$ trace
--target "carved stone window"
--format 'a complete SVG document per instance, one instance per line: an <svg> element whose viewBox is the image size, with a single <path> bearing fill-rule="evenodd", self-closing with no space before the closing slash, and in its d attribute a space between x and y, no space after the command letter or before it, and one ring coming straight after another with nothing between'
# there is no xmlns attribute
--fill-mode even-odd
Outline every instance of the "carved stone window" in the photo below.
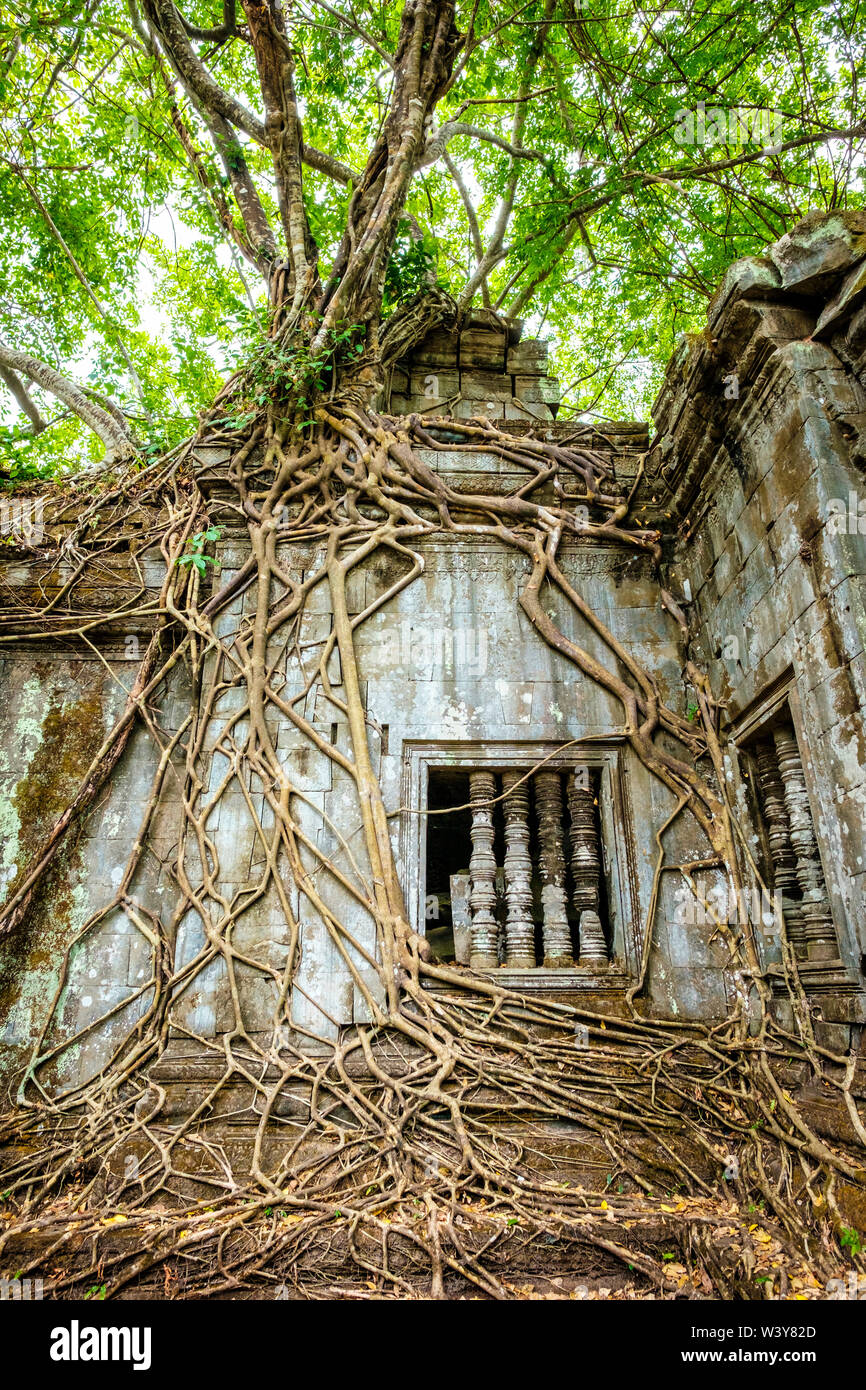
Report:
<svg viewBox="0 0 866 1390"><path fill-rule="evenodd" d="M766 915L764 930L756 939L781 1009L790 1010L790 981L779 954L780 938L779 906L784 923L784 935L796 959L799 978L816 1017L827 1023L849 1024L866 1022L866 995L858 936L837 881L837 872L813 811L815 792L809 748L810 729L804 718L794 674L790 671L769 687L740 719L733 731L739 748L755 836L752 847L759 870L778 910Z"/></svg>
<svg viewBox="0 0 866 1390"><path fill-rule="evenodd" d="M601 770L584 766L542 769L477 767L431 769L429 774L426 861L427 934L436 953L482 971L501 968L516 970L606 968L611 958L612 936L606 876L603 869L602 830L599 802Z"/></svg>
<svg viewBox="0 0 866 1390"><path fill-rule="evenodd" d="M772 893L780 897L788 938L799 961L808 964L839 963L839 947L813 820L800 748L789 708L786 704L762 726L746 747L753 765L753 785L755 790L764 847L764 872Z"/></svg>

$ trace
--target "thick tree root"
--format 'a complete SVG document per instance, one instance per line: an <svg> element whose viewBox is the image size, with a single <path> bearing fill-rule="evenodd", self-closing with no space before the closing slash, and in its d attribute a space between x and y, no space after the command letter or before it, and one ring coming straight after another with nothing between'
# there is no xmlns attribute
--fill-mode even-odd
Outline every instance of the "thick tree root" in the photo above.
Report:
<svg viewBox="0 0 866 1390"><path fill-rule="evenodd" d="M110 481L72 527L62 549L81 577L159 507L166 578L156 607L144 592L123 614L156 620L156 631L125 710L65 815L20 875L0 918L11 944L70 825L84 821L138 717L161 747L154 786L116 898L96 910L70 948L55 999L19 1090L19 1107L4 1120L0 1266L45 1276L51 1296L165 1291L188 1297L334 1297L468 1297L571 1296L584 1274L595 1290L612 1271L630 1296L756 1298L818 1295L846 1264L861 1268L841 1195L864 1192L863 1127L852 1089L856 1068L816 1048L792 957L787 964L798 1032L792 1037L775 1022L753 942L721 928L745 988L735 1016L715 1029L644 1019L639 1009L662 871L694 869L666 863L663 836L675 817L691 815L707 838L707 861L724 867L735 890L754 866L736 852L739 832L724 792L714 704L699 671L689 670L701 702L698 726L665 706L654 678L609 631L567 579L557 558L565 539L614 540L659 560L659 535L634 525L600 458L572 445L506 435L487 423L448 422L464 448L520 464L528 480L513 493L457 493L423 462L415 447L440 448L428 424L377 416L343 399L318 405L315 426L298 436L273 405L244 438L227 437L232 505L249 530L250 560L224 592L205 599L196 567L176 563L208 512L197 482L196 441L149 470ZM656 835L659 853L641 971L621 1020L517 995L497 982L434 962L409 923L392 852L389 817L371 761L355 634L422 571L421 540L440 533L491 537L527 556L529 575L519 602L544 641L622 704L622 733L644 766L673 792L678 808ZM92 1081L63 1092L57 1066L82 1037L57 1039L57 1011L72 953L117 909L148 942L152 962L141 1017ZM370 1014L327 1055L308 1051L292 1029L290 999L298 968L298 922L290 904L292 883L320 916ZM178 1022L175 1001L217 961L226 971L234 1025L216 1041L185 1032L217 1070L208 1093L182 1121L167 1114L165 1090L148 1074ZM339 869L320 852L298 816L306 801L272 742L275 717L289 720L353 787L364 846ZM183 777L183 831L173 869L179 892L168 922L145 912L130 891L169 774ZM243 794L262 860L244 894L226 892L207 820L229 789ZM288 927L286 968L265 966L235 946L235 927L267 891L276 894ZM77 605L74 580L49 605L6 623L5 639L86 635L101 619ZM853 1128L850 1144L830 1144L813 1130L791 1090L817 1076L833 1089ZM603 1150L605 1170L594 1183L571 1176L533 1140L554 1125ZM345 590L353 570L377 552L395 558L397 579L360 615L350 614ZM297 641L301 614L318 586L328 588L334 630L307 671ZM187 719L169 740L159 730L151 699L181 663L193 689ZM270 1039L247 1029L238 975L245 969L272 980L277 1001ZM601 637L612 660L605 665L564 634L547 613L553 590ZM300 711L314 684L349 727L349 754L326 742ZM348 893L376 926L375 954L327 907L322 875ZM205 923L205 945L182 969L172 959L178 922L191 910ZM240 1094L249 1143L242 1166L228 1152L222 1110ZM245 589L255 589L255 610L231 639L216 632L218 611ZM309 542L322 549L322 565L299 581L281 564L280 546ZM274 656L281 650L304 671L303 695L284 696ZM562 480L579 481L594 520L582 522L564 501ZM229 717L215 715L216 701L229 690L241 691ZM229 769L212 793L210 771L217 753ZM343 685L332 689L327 669L337 649ZM575 1047L575 1024L588 1028L590 1050ZM55 508L60 523L80 506L76 498ZM674 597L661 599L685 628ZM204 868L191 874L188 846Z"/></svg>

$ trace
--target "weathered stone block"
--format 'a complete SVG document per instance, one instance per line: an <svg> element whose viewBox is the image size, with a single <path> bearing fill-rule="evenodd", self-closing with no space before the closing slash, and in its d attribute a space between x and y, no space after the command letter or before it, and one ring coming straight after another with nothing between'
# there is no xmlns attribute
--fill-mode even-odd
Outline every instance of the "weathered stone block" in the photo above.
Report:
<svg viewBox="0 0 866 1390"><path fill-rule="evenodd" d="M769 249L769 256L781 275L783 287L804 294L824 294L846 272L866 254L866 212L853 210L849 211L838 210L829 215L817 212L811 213Z"/></svg>
<svg viewBox="0 0 866 1390"><path fill-rule="evenodd" d="M413 367L427 366L431 367L452 368L457 367L458 343L456 336L440 329L431 333L413 350L411 361Z"/></svg>
<svg viewBox="0 0 866 1390"><path fill-rule="evenodd" d="M505 404L505 420L531 420L541 422L548 422L553 420L553 415L549 406L540 402L536 403L513 401Z"/></svg>
<svg viewBox="0 0 866 1390"><path fill-rule="evenodd" d="M511 378L499 373L463 369L460 373L460 390L465 400L500 403L511 400L512 394Z"/></svg>
<svg viewBox="0 0 866 1390"><path fill-rule="evenodd" d="M460 334L460 366L486 368L504 372L506 363L506 332L485 328L467 328Z"/></svg>
<svg viewBox="0 0 866 1390"><path fill-rule="evenodd" d="M462 420L487 418L498 420L504 420L507 408L505 402L501 400L460 399L456 404L451 412L453 418Z"/></svg>
<svg viewBox="0 0 866 1390"><path fill-rule="evenodd" d="M721 284L710 302L708 313L709 327L713 329L731 304L740 299L771 298L781 285L781 275L771 260L757 257L748 257L736 262L726 271Z"/></svg>
<svg viewBox="0 0 866 1390"><path fill-rule="evenodd" d="M866 299L866 260L852 268L846 277L837 295L825 307L819 317L815 329L815 336L825 338L837 331L842 323L860 309Z"/></svg>
<svg viewBox="0 0 866 1390"><path fill-rule="evenodd" d="M514 394L519 400L531 403L541 402L547 404L558 404L561 394L558 380L547 376L532 377L522 376L516 376L514 383Z"/></svg>
<svg viewBox="0 0 866 1390"><path fill-rule="evenodd" d="M524 376L541 376L546 375L548 358L548 346L546 342L530 339L508 348L506 368L509 373Z"/></svg>
<svg viewBox="0 0 866 1390"><path fill-rule="evenodd" d="M426 367L412 369L408 394L413 402L415 409L422 410L437 406L444 406L446 402L456 397L461 389L460 374L455 370L444 369L438 370Z"/></svg>

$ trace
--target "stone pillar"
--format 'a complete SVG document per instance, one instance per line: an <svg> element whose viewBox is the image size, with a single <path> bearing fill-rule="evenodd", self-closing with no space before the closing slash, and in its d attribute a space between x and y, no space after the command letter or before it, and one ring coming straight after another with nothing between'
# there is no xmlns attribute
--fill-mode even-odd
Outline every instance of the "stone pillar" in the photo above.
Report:
<svg viewBox="0 0 866 1390"><path fill-rule="evenodd" d="M496 794L495 777L489 772L472 772L470 776L470 801L472 809L470 875L470 901L471 917L470 942L470 968L477 970L492 969L498 967L495 876L496 867L493 849L494 836L492 803Z"/></svg>
<svg viewBox="0 0 866 1390"><path fill-rule="evenodd" d="M818 962L838 959L838 948L810 810L804 774L798 746L793 728L783 726L773 731L780 777L783 787L791 843L796 859L796 876L801 892L802 936L808 961Z"/></svg>
<svg viewBox="0 0 866 1390"><path fill-rule="evenodd" d="M458 964L469 964L471 953L471 927L470 894L471 882L469 873L464 871L450 876L450 896L455 959Z"/></svg>
<svg viewBox="0 0 866 1390"><path fill-rule="evenodd" d="M574 888L574 905L579 915L580 950L579 965L607 964L608 950L599 913L601 860L592 786L583 786L584 773L577 772L569 778L568 800L571 819L572 873Z"/></svg>
<svg viewBox="0 0 866 1390"><path fill-rule="evenodd" d="M505 830L505 851L504 862L507 912L506 927L506 965L515 968L534 969L536 965L532 911L532 864L529 846L529 782L526 774L518 771L505 771L503 775Z"/></svg>
<svg viewBox="0 0 866 1390"><path fill-rule="evenodd" d="M798 891L795 853L791 842L784 788L779 771L774 741L767 739L760 742L755 749L760 797L769 843L773 893L780 897L789 941L797 958L806 958L807 953L803 927L801 905L791 899L792 890Z"/></svg>
<svg viewBox="0 0 866 1390"><path fill-rule="evenodd" d="M554 771L543 771L536 774L534 779L535 801L538 819L539 859L543 916L544 964L545 968L562 968L573 965L573 954L568 920L565 881L566 870L563 841L563 806L560 774Z"/></svg>

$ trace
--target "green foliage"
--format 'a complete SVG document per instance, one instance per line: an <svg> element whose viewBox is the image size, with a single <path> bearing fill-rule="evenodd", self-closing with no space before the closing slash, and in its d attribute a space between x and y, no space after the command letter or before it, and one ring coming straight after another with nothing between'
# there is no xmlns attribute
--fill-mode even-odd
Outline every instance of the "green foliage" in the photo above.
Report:
<svg viewBox="0 0 866 1390"><path fill-rule="evenodd" d="M329 333L324 347L314 354L308 338L297 336L286 341L260 337L238 360L244 369L243 378L247 394L242 401L234 403L232 413L218 418L214 422L233 431L243 430L270 400L279 400L283 405L294 407L296 427L303 428L312 422L311 409L317 398L328 390L334 371L362 355L364 347L357 325L345 325ZM311 314L314 325L318 317Z"/></svg>
<svg viewBox="0 0 866 1390"><path fill-rule="evenodd" d="M206 529L195 533L188 542L189 550L178 557L175 562L178 566L195 568L198 573L203 576L207 573L208 566L218 567L219 562L205 552L206 545L220 539L222 534L222 528L210 526Z"/></svg>
<svg viewBox="0 0 866 1390"><path fill-rule="evenodd" d="M417 239L411 236L409 222L404 219L400 225L400 229L387 265L383 301L383 310L387 314L411 297L432 280L435 284L436 251L434 241L430 238Z"/></svg>
<svg viewBox="0 0 866 1390"><path fill-rule="evenodd" d="M645 415L679 334L701 327L708 299L731 260L761 251L810 209L863 205L863 156L856 139L825 135L862 124L862 23L855 0L776 0L750 7L724 0L686 0L677 9L638 5L636 0L555 0L549 24L542 0L509 8L488 0L458 0L457 26L481 39L436 110L436 125L458 119L509 142L522 82L532 91L520 137L528 156L515 162L507 150L469 134L455 135L447 149L472 201L483 240L516 169L513 204L501 256L489 275L490 302L527 320L526 332L549 336L570 412ZM125 411L146 451L171 446L189 433L237 359L262 352L265 392L284 390L297 398L301 413L354 340L332 345L327 360L267 359L261 343L267 319L266 286L226 233L200 171L240 220L228 175L245 160L275 230L280 224L270 154L240 133L225 146L225 168L195 107L175 84L178 106L200 158L198 173L184 152L161 71L131 23L125 0L73 1L43 11L0 0L0 340L58 367ZM320 9L310 0L311 19L287 6L305 142L361 170L387 116L389 81L382 51L394 52L402 7L365 0ZM441 159L418 170L384 279L386 313L432 279L458 296L475 266L475 247L462 196ZM67 409L42 390L32 392L49 427L37 436L0 383L0 468L23 479L80 468L99 460L103 447ZM342 236L351 189L307 167L303 195L325 278ZM192 43L216 82L260 116L262 101L254 55L245 42ZM701 105L708 111L779 114L782 149L769 154L737 120L710 127L713 143L683 143L684 119ZM214 24L211 0L185 0L183 12L194 24Z"/></svg>
<svg viewBox="0 0 866 1390"><path fill-rule="evenodd" d="M844 1249L848 1249L853 1256L858 1256L864 1247L860 1233L855 1229L844 1226L840 1228L840 1243Z"/></svg>

